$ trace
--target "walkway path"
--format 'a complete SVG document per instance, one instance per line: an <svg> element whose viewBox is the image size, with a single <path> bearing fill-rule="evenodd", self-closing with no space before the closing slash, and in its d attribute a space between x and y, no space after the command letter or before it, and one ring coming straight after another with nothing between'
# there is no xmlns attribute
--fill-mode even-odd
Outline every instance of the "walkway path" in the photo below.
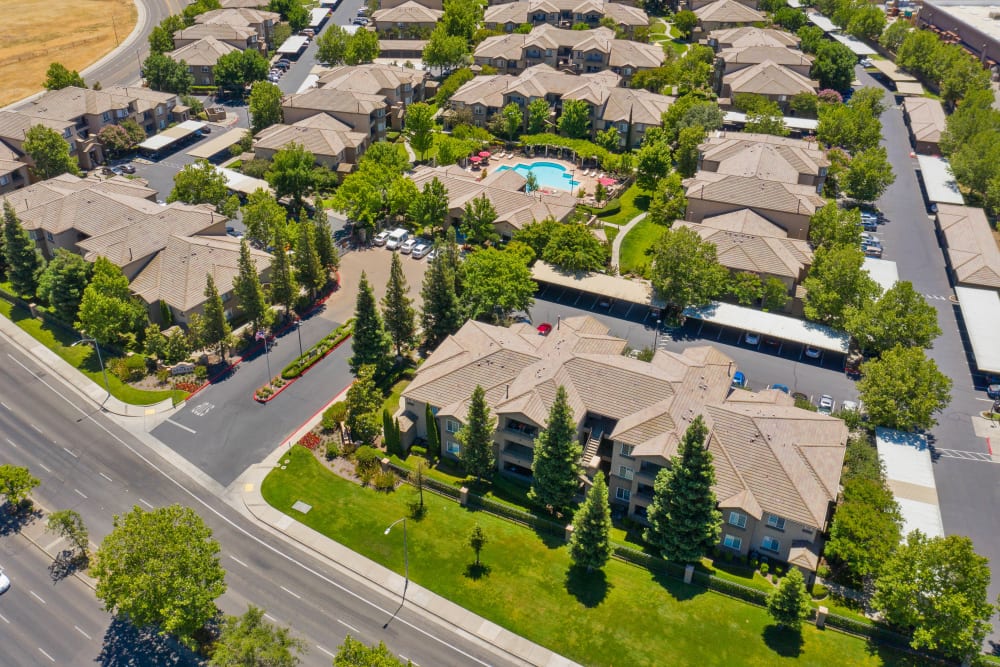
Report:
<svg viewBox="0 0 1000 667"><path fill-rule="evenodd" d="M643 212L633 218L625 225L619 228L618 234L616 235L612 244L611 261L611 265L615 267L620 267L620 251L623 240L629 231L647 216L649 212Z"/></svg>

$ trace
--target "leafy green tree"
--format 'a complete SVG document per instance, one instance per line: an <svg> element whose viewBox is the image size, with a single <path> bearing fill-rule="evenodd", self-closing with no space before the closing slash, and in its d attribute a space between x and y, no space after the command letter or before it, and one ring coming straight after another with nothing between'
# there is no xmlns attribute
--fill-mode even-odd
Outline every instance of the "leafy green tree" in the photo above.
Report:
<svg viewBox="0 0 1000 667"><path fill-rule="evenodd" d="M819 140L830 146L839 146L852 153L858 152L877 147L881 136L881 124L877 117L862 105L825 104L820 107L817 134Z"/></svg>
<svg viewBox="0 0 1000 667"><path fill-rule="evenodd" d="M920 30L913 30L906 35L896 53L896 63L901 68L931 80L938 80L938 68L942 62L938 55L942 44L936 35L928 31Z"/></svg>
<svg viewBox="0 0 1000 667"><path fill-rule="evenodd" d="M416 335L415 309L413 307L413 301L408 295L409 289L398 253L392 253L390 275L385 295L381 301L384 325L392 340L398 356L414 342Z"/></svg>
<svg viewBox="0 0 1000 667"><path fill-rule="evenodd" d="M403 662L397 659L382 642L375 646L370 647L358 641L347 635L345 639L333 661L334 667L406 667Z"/></svg>
<svg viewBox="0 0 1000 667"><path fill-rule="evenodd" d="M557 227L561 224L550 216L541 221L537 221L530 223L514 233L512 241L523 243L531 248L536 257L542 257Z"/></svg>
<svg viewBox="0 0 1000 667"><path fill-rule="evenodd" d="M476 566L480 565L480 555L482 550L488 542L488 539L484 531L478 523L477 523L471 532L468 541L470 548L472 548L476 556Z"/></svg>
<svg viewBox="0 0 1000 667"><path fill-rule="evenodd" d="M138 136L131 133L123 125L107 125L98 132L97 137L111 155L119 156L134 150L140 141L145 137L145 133L139 128ZM127 119L134 125L134 121Z"/></svg>
<svg viewBox="0 0 1000 667"><path fill-rule="evenodd" d="M976 192L985 194L989 189L989 182L1000 173L1000 162L1000 134L992 130L985 130L969 137L965 143L955 148L950 157L952 171L959 182Z"/></svg>
<svg viewBox="0 0 1000 667"><path fill-rule="evenodd" d="M314 226L304 221L298 224L298 236L296 240L293 261L297 282L308 291L311 297L315 298L316 293L326 285L329 279L329 275L321 262L316 247Z"/></svg>
<svg viewBox="0 0 1000 667"><path fill-rule="evenodd" d="M251 604L242 616L226 616L218 638L215 643L209 665L213 667L293 667L300 664L299 654L305 650L305 644L302 640L292 637L289 628L275 626L264 619L264 610Z"/></svg>
<svg viewBox="0 0 1000 667"><path fill-rule="evenodd" d="M418 102L407 107L406 116L405 135L411 146L422 159L432 147L434 142L434 110L429 104Z"/></svg>
<svg viewBox="0 0 1000 667"><path fill-rule="evenodd" d="M46 180L67 173L74 175L81 175L76 160L70 153L70 144L60 133L43 125L35 125L27 130L22 147L24 151L31 160L31 171L37 180Z"/></svg>
<svg viewBox="0 0 1000 667"><path fill-rule="evenodd" d="M558 130L570 138L579 139L588 137L590 132L590 106L585 100L565 100L563 104L562 113L558 120Z"/></svg>
<svg viewBox="0 0 1000 667"><path fill-rule="evenodd" d="M44 267L44 261L34 242L23 227L10 202L5 199L4 206L3 244L3 262L6 267L6 275L15 293L30 298L36 294L39 286L39 278Z"/></svg>
<svg viewBox="0 0 1000 667"><path fill-rule="evenodd" d="M86 88L86 84L82 76L75 70L70 70L60 63L54 61L49 67L46 74L46 78L43 85L48 90L57 90L68 87L73 86L81 88Z"/></svg>
<svg viewBox="0 0 1000 667"><path fill-rule="evenodd" d="M269 62L255 49L236 50L219 57L213 69L214 78L217 85L224 90L234 93L242 94L247 86L257 82L266 80L269 69Z"/></svg>
<svg viewBox="0 0 1000 667"><path fill-rule="evenodd" d="M803 26L796 31L796 35L800 40L800 47L803 52L809 54L815 54L824 37L824 31L817 26L811 24Z"/></svg>
<svg viewBox="0 0 1000 667"><path fill-rule="evenodd" d="M777 589L771 592L767 598L767 609L769 614L778 625L798 632L801 628L801 624L811 613L810 597L805 587L802 573L797 567L790 567L787 576L783 578Z"/></svg>
<svg viewBox="0 0 1000 667"><path fill-rule="evenodd" d="M271 284L270 295L273 303L283 305L285 319L289 316L295 299L299 292L299 286L296 280L286 249L286 241L283 227L277 227L274 233L274 248L271 272Z"/></svg>
<svg viewBox="0 0 1000 667"><path fill-rule="evenodd" d="M190 72L187 64L184 60L176 61L168 56L158 53L152 53L143 61L141 70L149 89L183 95L187 94L195 83L194 77Z"/></svg>
<svg viewBox="0 0 1000 667"><path fill-rule="evenodd" d="M281 16L282 20L288 22L293 32L297 32L308 26L309 14L303 4L302 0L270 0L268 7L269 11L278 12Z"/></svg>
<svg viewBox="0 0 1000 667"><path fill-rule="evenodd" d="M714 244L703 241L696 232L686 227L666 230L653 246L652 285L661 296L674 306L680 309L690 306L703 305L724 292L728 282L728 271L718 263Z"/></svg>
<svg viewBox="0 0 1000 667"><path fill-rule="evenodd" d="M882 32L878 40L881 45L888 50L896 53L909 32L914 28L909 22L897 20L887 26Z"/></svg>
<svg viewBox="0 0 1000 667"><path fill-rule="evenodd" d="M698 24L699 20L693 11L687 10L678 11L674 16L673 23L684 39L689 39L692 31Z"/></svg>
<svg viewBox="0 0 1000 667"><path fill-rule="evenodd" d="M952 44L946 46L946 65L943 69L939 85L941 94L944 99L948 104L953 105L963 99L971 92L976 91L991 90L990 85L991 74L979 61L973 58L960 45Z"/></svg>
<svg viewBox="0 0 1000 667"><path fill-rule="evenodd" d="M524 118L520 108L517 104L512 102L503 107L500 113L504 135L508 140L513 141L519 135L524 123Z"/></svg>
<svg viewBox="0 0 1000 667"><path fill-rule="evenodd" d="M697 125L684 128L678 134L678 145L674 155L677 163L676 168L677 172L681 177L686 178L693 176L697 169L699 157L699 146L705 139L706 133L703 127Z"/></svg>
<svg viewBox="0 0 1000 667"><path fill-rule="evenodd" d="M265 175L267 182L274 188L276 197L280 199L286 196L291 197L296 207L302 207L304 197L314 188L316 180L315 167L315 156L300 144L293 142L284 146L275 153L271 161L270 168Z"/></svg>
<svg viewBox="0 0 1000 667"><path fill-rule="evenodd" d="M560 385L550 409L545 429L536 437L532 467L532 483L528 495L532 501L554 512L561 512L570 508L579 487L580 459L582 452L572 411L568 403L568 397L565 387Z"/></svg>
<svg viewBox="0 0 1000 667"><path fill-rule="evenodd" d="M12 508L19 508L27 499L32 490L40 484L39 480L30 474L29 468L17 466L10 464L1 464L0 469L0 494Z"/></svg>
<svg viewBox="0 0 1000 667"><path fill-rule="evenodd" d="M856 478L845 483L841 502L836 509L830 529L830 536L825 548L826 557L836 569L838 579L859 588L876 579L901 541L902 519L899 507L891 491L879 480Z"/></svg>
<svg viewBox="0 0 1000 667"><path fill-rule="evenodd" d="M207 203L215 206L217 210L225 215L230 215L229 208L229 192L225 176L210 163L206 160L199 160L194 163L185 166L173 176L174 186L167 199L167 203L177 201L189 204Z"/></svg>
<svg viewBox="0 0 1000 667"><path fill-rule="evenodd" d="M748 272L737 272L731 276L729 287L729 291L740 305L749 306L753 304L762 297L763 289L763 285L760 277L756 274Z"/></svg>
<svg viewBox="0 0 1000 667"><path fill-rule="evenodd" d="M247 202L242 208L242 219L247 231L247 236L268 245L275 243L275 235L278 229L285 231L287 220L287 211L275 200L274 196L261 187L248 195Z"/></svg>
<svg viewBox="0 0 1000 667"><path fill-rule="evenodd" d="M238 263L238 275L234 278L233 291L239 302L240 309L250 322L254 331L261 331L271 324L272 313L267 303L264 292L259 279L259 272L254 259L251 255L249 247L245 240L241 240L240 255Z"/></svg>
<svg viewBox="0 0 1000 667"><path fill-rule="evenodd" d="M449 71L464 64L468 57L468 41L462 37L449 34L444 26L439 24L433 31L422 53L422 62L431 67L436 67L444 71Z"/></svg>
<svg viewBox="0 0 1000 667"><path fill-rule="evenodd" d="M600 271L606 267L610 259L610 250L607 244L599 241L585 224L569 222L562 224L556 223L552 228L551 235L540 257L545 261L565 271Z"/></svg>
<svg viewBox="0 0 1000 667"><path fill-rule="evenodd" d="M362 271L356 303L352 348L353 354L349 361L351 372L357 375L362 366L369 365L373 367L377 377L382 376L391 362L391 352L392 340L385 327L377 307L377 303L371 286L364 271Z"/></svg>
<svg viewBox="0 0 1000 667"><path fill-rule="evenodd" d="M785 6L779 9L773 14L774 22L792 33L796 31L806 24L808 20L804 12L800 10Z"/></svg>
<svg viewBox="0 0 1000 667"><path fill-rule="evenodd" d="M89 541L88 532L82 518L77 511L67 509L52 512L47 519L46 530L67 539L82 555L87 555L89 548Z"/></svg>
<svg viewBox="0 0 1000 667"><path fill-rule="evenodd" d="M898 345L883 353L880 358L868 361L861 365L862 378L858 383L859 393L873 424L906 431L930 428L937 423L933 415L947 406L951 399L952 380L939 371L935 361L927 357L925 351L919 348L908 348Z"/></svg>
<svg viewBox="0 0 1000 667"><path fill-rule="evenodd" d="M714 491L715 475L712 455L709 451L707 442L708 428L700 414L689 425L678 447L679 455L672 457L670 466L659 471L655 480L653 498L648 508L649 527L645 532L645 539L660 551L665 559L680 562L696 562L719 541L722 518Z"/></svg>
<svg viewBox="0 0 1000 667"><path fill-rule="evenodd" d="M820 322L836 328L843 328L851 310L863 308L867 302L878 297L880 288L863 268L864 253L857 246L821 246L816 250L813 263L803 284L807 292L804 303L804 313L807 319Z"/></svg>
<svg viewBox="0 0 1000 667"><path fill-rule="evenodd" d="M610 533L612 526L607 486L603 472L597 471L591 487L588 491L584 502L576 512L573 519L573 531L569 544L570 555L576 567L585 567L589 573L594 569L602 569L613 553L613 546L610 540Z"/></svg>
<svg viewBox="0 0 1000 667"><path fill-rule="evenodd" d="M345 63L348 65L358 65L372 62L379 56L379 41L377 33L367 30L357 30L347 41L345 56Z"/></svg>
<svg viewBox="0 0 1000 667"><path fill-rule="evenodd" d="M869 202L875 201L884 193L885 189L895 181L895 177L885 147L879 146L854 154L846 171L841 177L842 187L847 195L858 201Z"/></svg>
<svg viewBox="0 0 1000 667"><path fill-rule="evenodd" d="M786 304L790 298L788 294L788 289L784 283L778 278L772 276L762 281L761 303L762 308L765 312L781 310Z"/></svg>
<svg viewBox="0 0 1000 667"><path fill-rule="evenodd" d="M421 292L422 297L421 324L425 339L425 345L429 348L434 348L448 336L456 332L464 321L461 305L458 298L454 270L440 253L444 246L435 245L439 253L425 274Z"/></svg>
<svg viewBox="0 0 1000 667"><path fill-rule="evenodd" d="M174 33L187 27L182 15L174 14L166 17L156 26L152 30L149 35L148 40L151 54L161 54L174 50L173 35Z"/></svg>
<svg viewBox="0 0 1000 667"><path fill-rule="evenodd" d="M988 560L975 552L973 543L969 538L957 535L929 538L915 530L907 536L905 544L899 547L885 565L875 587L872 605L883 613L889 624L912 631L911 648L937 650L953 660L971 660L980 653L982 644L990 628L989 620L996 609L988 598L990 572Z"/></svg>
<svg viewBox="0 0 1000 667"><path fill-rule="evenodd" d="M329 225L329 220L325 208L321 199L317 198L315 211L311 221L313 229L317 256L328 277L330 273L338 269L340 263L339 252L334 246L332 232Z"/></svg>
<svg viewBox="0 0 1000 667"><path fill-rule="evenodd" d="M677 63L677 87L681 94L693 92L706 93L710 91L714 71L715 53L711 47L693 43Z"/></svg>
<svg viewBox="0 0 1000 667"><path fill-rule="evenodd" d="M38 281L37 296L49 305L57 316L65 322L74 322L84 293L90 278L92 265L77 254L59 247L55 255L42 272Z"/></svg>
<svg viewBox="0 0 1000 667"><path fill-rule="evenodd" d="M784 122L781 108L774 102L768 101L747 112L746 124L744 128L746 132L766 134L777 136L787 136L790 132Z"/></svg>
<svg viewBox="0 0 1000 667"><path fill-rule="evenodd" d="M487 317L497 321L505 321L513 311L526 311L534 302L534 294L537 288L531 273L523 257L493 248L485 248L469 255L462 264L462 282L461 303L469 318Z"/></svg>
<svg viewBox="0 0 1000 667"><path fill-rule="evenodd" d="M547 131L551 112L548 102L543 98L539 97L532 100L527 107L527 130L529 134L538 134Z"/></svg>
<svg viewBox="0 0 1000 667"><path fill-rule="evenodd" d="M662 116L663 128L668 141L678 140L679 134L685 128L695 126L702 126L706 132L722 128L724 115L717 102L705 99L700 93L689 93L679 96L676 102L667 109Z"/></svg>
<svg viewBox="0 0 1000 667"><path fill-rule="evenodd" d="M597 132L595 143L610 152L618 151L621 147L621 142L622 138L620 133L615 125L610 125L605 129ZM534 175L531 171L528 173Z"/></svg>
<svg viewBox="0 0 1000 667"><path fill-rule="evenodd" d="M345 399L347 406L347 418L346 422L352 441L371 445L381 431L380 414L382 407L382 393L374 381L375 367L370 365L360 367L357 371L355 380L347 392Z"/></svg>
<svg viewBox="0 0 1000 667"><path fill-rule="evenodd" d="M251 117L251 131L255 134L266 128L283 122L283 114L281 105L282 99L282 90L276 85L267 81L260 80L253 83L249 98L249 110Z"/></svg>
<svg viewBox="0 0 1000 667"><path fill-rule="evenodd" d="M206 273L206 279L204 313L204 327L202 331L203 341L206 346L218 345L218 352L220 356L224 355L225 346L231 332L231 328L227 319L224 306L213 277L210 273Z"/></svg>
<svg viewBox="0 0 1000 667"><path fill-rule="evenodd" d="M440 433L435 414L429 402L425 407L425 422L427 426L426 434L428 454L433 458L440 455L441 451L441 446Z"/></svg>
<svg viewBox="0 0 1000 667"><path fill-rule="evenodd" d="M467 202L464 208L461 229L469 244L479 245L499 240L499 234L495 231L494 224L497 218L497 213L489 198L485 194Z"/></svg>
<svg viewBox="0 0 1000 667"><path fill-rule="evenodd" d="M886 16L884 11L878 7L866 4L856 9L846 28L848 33L860 39L877 40L882 33L886 25Z"/></svg>
<svg viewBox="0 0 1000 667"><path fill-rule="evenodd" d="M91 280L84 290L77 316L76 328L97 340L100 345L119 345L127 348L133 344L138 334L145 326L148 320L145 308L134 299L129 289L129 282L120 269L104 257L98 257L93 265Z"/></svg>
<svg viewBox="0 0 1000 667"><path fill-rule="evenodd" d="M317 60L324 64L332 66L343 64L347 53L347 44L350 37L346 30L338 25L331 25L322 31L316 39L317 51Z"/></svg>
<svg viewBox="0 0 1000 667"><path fill-rule="evenodd" d="M636 156L636 185L640 188L651 192L657 189L659 182L671 172L672 158L670 149L664 134L647 131L646 137Z"/></svg>
<svg viewBox="0 0 1000 667"><path fill-rule="evenodd" d="M465 422L455 437L461 445L459 459L466 474L475 476L477 481L491 477L496 467L494 452L493 432L495 431L497 420L491 413L485 397L485 390L478 384L472 393Z"/></svg>
<svg viewBox="0 0 1000 667"><path fill-rule="evenodd" d="M840 91L848 89L854 77L853 73L857 58L848 47L838 42L830 40L822 40L816 47L815 58L810 74L812 78L819 80L821 88L829 88Z"/></svg>
<svg viewBox="0 0 1000 667"><path fill-rule="evenodd" d="M816 211L810 218L809 239L814 247L850 246L857 247L861 240L861 226L860 209L841 209L836 202L830 202Z"/></svg>
<svg viewBox="0 0 1000 667"><path fill-rule="evenodd" d="M846 328L858 342L863 351L878 354L897 345L916 348L930 348L935 338L941 334L937 319L937 312L908 281L899 281L877 299L866 302L862 307L851 312L847 317Z"/></svg>
<svg viewBox="0 0 1000 667"><path fill-rule="evenodd" d="M435 99L439 105L443 105L461 86L475 78L474 74L469 67L465 67L455 71L446 78L439 87Z"/></svg>
<svg viewBox="0 0 1000 667"><path fill-rule="evenodd" d="M221 8L219 0L196 0L185 7L182 12L182 16L187 26L193 25L195 21L196 17L209 11Z"/></svg>
<svg viewBox="0 0 1000 667"><path fill-rule="evenodd" d="M401 454L399 444L396 439L396 432L392 417L388 409L382 409L382 423L383 443L388 454Z"/></svg>
<svg viewBox="0 0 1000 667"><path fill-rule="evenodd" d="M680 174L676 172L671 172L658 180L649 208L648 216L651 221L657 224L669 227L675 220L683 218L686 212L688 203Z"/></svg>
<svg viewBox="0 0 1000 667"><path fill-rule="evenodd" d="M421 229L429 229L433 232L439 227L443 227L448 217L448 194L446 189L436 176L430 181L425 183L420 193L412 201L409 208L408 214Z"/></svg>

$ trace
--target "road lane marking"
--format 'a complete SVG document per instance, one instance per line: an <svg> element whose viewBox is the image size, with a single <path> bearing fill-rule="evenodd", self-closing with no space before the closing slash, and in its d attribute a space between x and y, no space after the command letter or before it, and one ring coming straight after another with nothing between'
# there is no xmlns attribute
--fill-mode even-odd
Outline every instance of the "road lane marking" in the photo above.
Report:
<svg viewBox="0 0 1000 667"><path fill-rule="evenodd" d="M70 455L74 458L78 458L78 455L73 452L67 448L66 447L62 447L66 453Z"/></svg>
<svg viewBox="0 0 1000 667"><path fill-rule="evenodd" d="M248 565L237 557L230 555L229 557L244 567L248 567Z"/></svg>
<svg viewBox="0 0 1000 667"><path fill-rule="evenodd" d="M106 479L109 482L113 482L112 478L109 477L109 476L102 472L99 472L99 475Z"/></svg>
<svg viewBox="0 0 1000 667"><path fill-rule="evenodd" d="M44 600L37 594L33 591L29 590L30 594L40 601L42 604L46 604Z"/></svg>
<svg viewBox="0 0 1000 667"><path fill-rule="evenodd" d="M284 591L298 599L301 599L301 596L288 589L283 586L278 586Z"/></svg>
<svg viewBox="0 0 1000 667"><path fill-rule="evenodd" d="M30 374L38 381L94 425L177 488L180 492L186 495L233 529L265 550L299 568L362 604L388 615L392 611L384 608L377 603L354 591L251 533L211 505L203 498L189 489L141 452L120 437L57 389L45 379L8 352L7 357ZM489 667L487 663L461 648L409 621L397 618L396 622L409 628L414 632L462 656L467 662ZM470 636L463 628L454 628L455 634L464 637Z"/></svg>
<svg viewBox="0 0 1000 667"><path fill-rule="evenodd" d="M38 465L42 468L47 472L51 474L52 472L52 470L43 464L39 462Z"/></svg>
<svg viewBox="0 0 1000 667"><path fill-rule="evenodd" d="M165 421L192 434L196 434L195 430L177 422L170 418L167 418Z"/></svg>
<svg viewBox="0 0 1000 667"><path fill-rule="evenodd" d="M0 620L8 624L11 622L8 619L1 614L0 615Z"/></svg>
<svg viewBox="0 0 1000 667"><path fill-rule="evenodd" d="M317 644L316 647L321 651L331 657L335 658L337 656L322 646Z"/></svg>
<svg viewBox="0 0 1000 667"><path fill-rule="evenodd" d="M89 640L92 640L92 637L78 626L74 625L74 628L81 634Z"/></svg>
<svg viewBox="0 0 1000 667"><path fill-rule="evenodd" d="M278 624L278 622L276 618L272 616L268 613L263 613L263 617L269 620L273 623Z"/></svg>
<svg viewBox="0 0 1000 667"><path fill-rule="evenodd" d="M33 423L30 423L31 428L35 429L34 430L40 434L44 433L43 432L40 428Z"/></svg>
<svg viewBox="0 0 1000 667"><path fill-rule="evenodd" d="M139 502L151 509L154 509L154 506L145 500L141 498L139 498Z"/></svg>
<svg viewBox="0 0 1000 667"><path fill-rule="evenodd" d="M47 658L52 662L54 663L56 662L54 658L41 648L39 646L38 650Z"/></svg>
<svg viewBox="0 0 1000 667"><path fill-rule="evenodd" d="M356 633L360 634L360 631L356 628L345 622L337 618L337 622L346 627L350 630Z"/></svg>
<svg viewBox="0 0 1000 667"><path fill-rule="evenodd" d="M7 438L6 437L6 442L11 446L14 448L17 448L17 446L11 439Z"/></svg>
<svg viewBox="0 0 1000 667"><path fill-rule="evenodd" d="M88 497L78 489L74 488L74 491L79 495L85 499L89 498Z"/></svg>
<svg viewBox="0 0 1000 667"><path fill-rule="evenodd" d="M0 401L0 406L1 406L9 411L11 411L11 408L4 402Z"/></svg>

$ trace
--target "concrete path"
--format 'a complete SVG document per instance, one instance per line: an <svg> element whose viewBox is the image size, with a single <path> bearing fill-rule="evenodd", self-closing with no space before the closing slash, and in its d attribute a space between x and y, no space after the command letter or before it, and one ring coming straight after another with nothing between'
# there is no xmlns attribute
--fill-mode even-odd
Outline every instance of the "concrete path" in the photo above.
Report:
<svg viewBox="0 0 1000 667"><path fill-rule="evenodd" d="M612 244L611 259L611 265L614 267L620 267L620 251L623 240L629 231L647 216L649 212L643 212L636 216L625 225L621 227Z"/></svg>
<svg viewBox="0 0 1000 667"><path fill-rule="evenodd" d="M416 156L408 141L404 140L403 144L408 156L409 161L412 163L416 162Z"/></svg>

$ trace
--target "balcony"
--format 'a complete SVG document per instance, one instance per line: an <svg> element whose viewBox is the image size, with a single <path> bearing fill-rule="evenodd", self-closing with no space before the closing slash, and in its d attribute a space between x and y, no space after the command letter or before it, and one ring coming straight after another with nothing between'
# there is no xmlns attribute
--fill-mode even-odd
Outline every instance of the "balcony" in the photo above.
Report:
<svg viewBox="0 0 1000 667"><path fill-rule="evenodd" d="M533 461L533 450L529 447L508 441L505 441L501 453L501 457L530 469Z"/></svg>
<svg viewBox="0 0 1000 667"><path fill-rule="evenodd" d="M518 422L514 421L509 421L502 431L505 433L513 434L532 441L537 437L538 431L536 427Z"/></svg>

